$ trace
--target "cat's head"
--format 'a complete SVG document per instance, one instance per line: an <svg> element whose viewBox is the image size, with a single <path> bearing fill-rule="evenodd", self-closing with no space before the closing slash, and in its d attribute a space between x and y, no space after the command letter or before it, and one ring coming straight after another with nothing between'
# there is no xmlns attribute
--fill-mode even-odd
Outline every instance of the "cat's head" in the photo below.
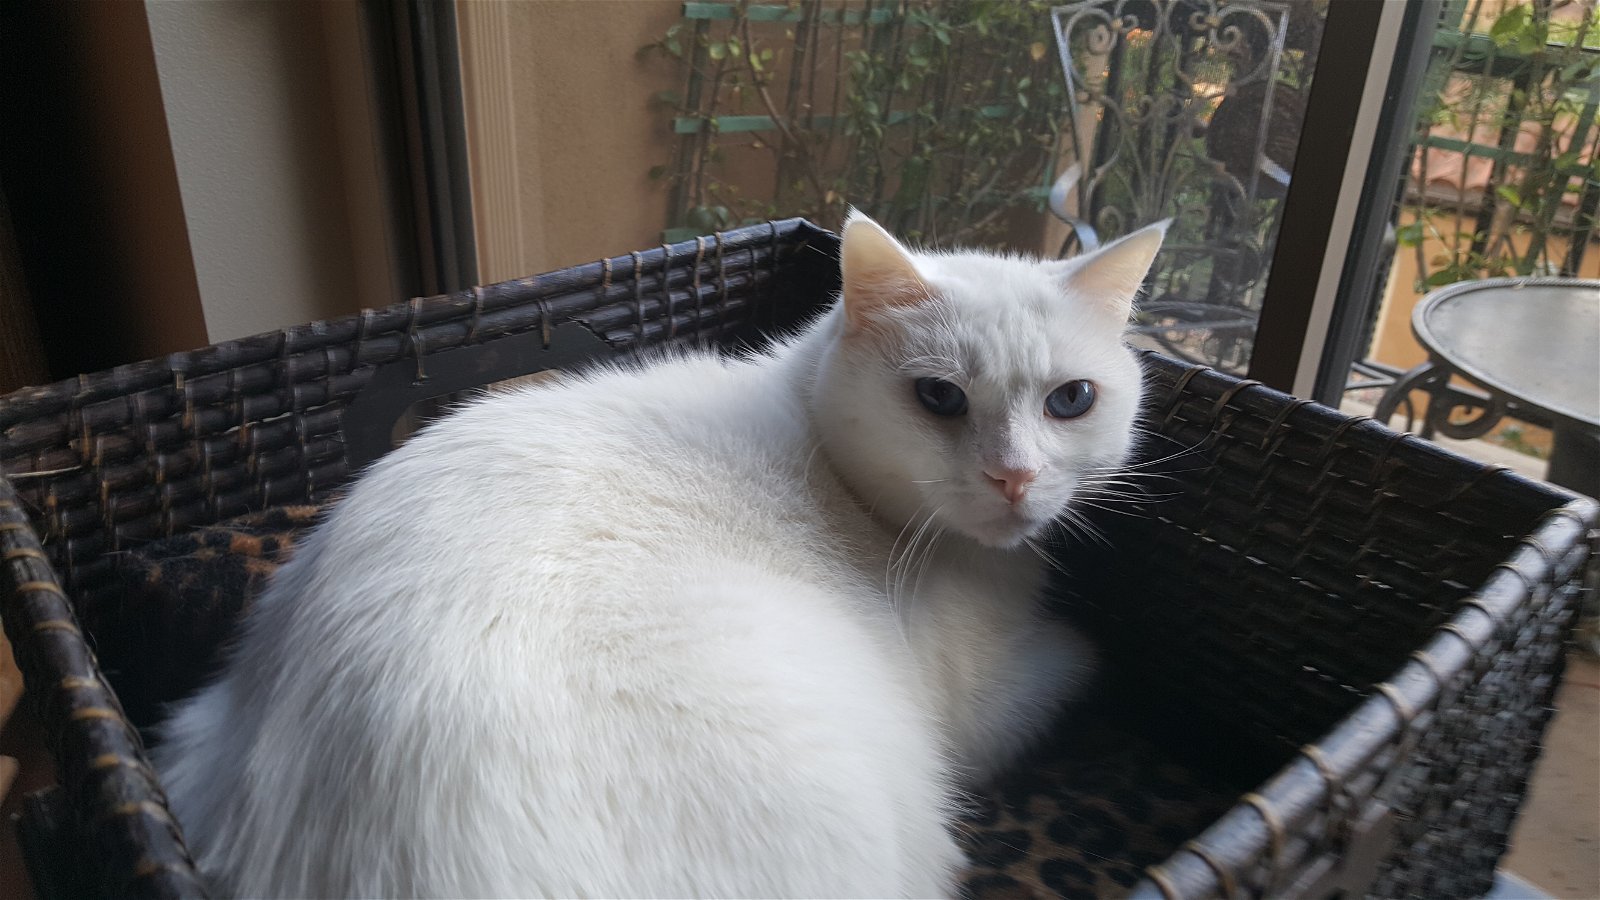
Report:
<svg viewBox="0 0 1600 900"><path fill-rule="evenodd" d="M919 526L924 518L990 546L1011 547L1043 531L1085 489L1080 480L1121 464L1129 451L1141 389L1141 370L1122 338L1133 300L1163 238L1166 223L1146 228L1092 253L1069 260L1042 262L981 252L912 252L859 212L847 220L842 239L843 298L818 369L812 400L816 424L829 457L858 497L891 524Z"/></svg>

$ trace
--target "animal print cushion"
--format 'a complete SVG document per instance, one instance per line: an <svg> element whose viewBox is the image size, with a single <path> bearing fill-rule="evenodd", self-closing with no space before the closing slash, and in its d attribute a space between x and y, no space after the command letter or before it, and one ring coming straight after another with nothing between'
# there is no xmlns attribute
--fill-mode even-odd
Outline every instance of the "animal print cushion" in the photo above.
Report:
<svg viewBox="0 0 1600 900"><path fill-rule="evenodd" d="M1164 859L1228 808L1235 794L1222 783L1173 762L1157 746L1110 723L1091 709L1073 718L1037 752L974 797L957 833L971 863L962 880L963 893L974 900L1050 897L1101 898L1121 896L1140 878L1143 868ZM215 670L234 623L274 570L287 560L298 534L316 520L320 508L294 505L249 515L154 543L117 559L117 586L79 613L103 666L136 725L147 726L158 719L163 704L192 692Z"/></svg>
<svg viewBox="0 0 1600 900"><path fill-rule="evenodd" d="M975 900L1008 900L1045 897L1100 898L1124 896L1146 868L1167 858L1186 840L1198 834L1229 807L1238 794L1219 782L1171 761L1155 745L1109 723L1105 717L1088 711L1074 716L1042 748L977 795L975 808L959 824L960 839L971 865L963 877L964 895Z"/></svg>
<svg viewBox="0 0 1600 900"><path fill-rule="evenodd" d="M186 532L116 556L114 584L78 606L77 613L102 668L115 688L130 720L143 728L159 720L164 704L193 692L215 671L240 614L270 576L287 558L299 533L314 523L321 510L315 506L284 506Z"/></svg>

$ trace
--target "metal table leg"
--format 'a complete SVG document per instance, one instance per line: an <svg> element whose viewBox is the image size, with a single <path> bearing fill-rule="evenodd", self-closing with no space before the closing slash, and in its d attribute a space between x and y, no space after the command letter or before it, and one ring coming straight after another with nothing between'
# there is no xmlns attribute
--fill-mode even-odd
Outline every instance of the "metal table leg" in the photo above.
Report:
<svg viewBox="0 0 1600 900"><path fill-rule="evenodd" d="M1558 424L1553 430L1553 445L1546 478L1550 482L1588 496L1600 498L1600 434L1590 429Z"/></svg>

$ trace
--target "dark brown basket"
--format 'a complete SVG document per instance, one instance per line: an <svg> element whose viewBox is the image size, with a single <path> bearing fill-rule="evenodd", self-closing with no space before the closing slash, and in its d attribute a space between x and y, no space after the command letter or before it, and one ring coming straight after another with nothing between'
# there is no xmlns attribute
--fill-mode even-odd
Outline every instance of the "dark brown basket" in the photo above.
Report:
<svg viewBox="0 0 1600 900"><path fill-rule="evenodd" d="M1061 580L1112 659L1110 685L1135 727L1261 786L1135 888L1136 895L1287 894L1469 895L1487 888L1539 747L1596 505L1259 386L1151 356L1149 425L1171 443L1151 442L1150 457L1187 449L1164 465L1173 497L1150 505L1144 516L1101 521L1117 552L1074 547L1071 561L1097 576ZM816 312L837 290L837 239L807 223L790 220L140 363L0 398L0 590L5 626L56 758L61 788L32 799L23 832L36 882L46 895L202 896L203 890L140 743L79 628L76 612L114 608L112 555L150 540L278 504L322 501L387 446L393 422L418 401L514 375L669 343L754 344Z"/></svg>

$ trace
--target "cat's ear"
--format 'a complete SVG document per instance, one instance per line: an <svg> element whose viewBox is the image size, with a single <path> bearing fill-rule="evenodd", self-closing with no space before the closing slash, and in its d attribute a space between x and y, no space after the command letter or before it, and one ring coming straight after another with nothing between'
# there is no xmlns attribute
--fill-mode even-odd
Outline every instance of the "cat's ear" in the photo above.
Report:
<svg viewBox="0 0 1600 900"><path fill-rule="evenodd" d="M1056 264L1064 288L1099 304L1120 323L1126 321L1131 313L1133 302L1159 250L1172 219L1167 219L1145 227L1088 254Z"/></svg>
<svg viewBox="0 0 1600 900"><path fill-rule="evenodd" d="M890 307L911 305L929 300L931 292L918 273L908 251L884 229L863 213L853 209L843 227L841 242L841 275L846 318L852 330L869 325L875 312Z"/></svg>

